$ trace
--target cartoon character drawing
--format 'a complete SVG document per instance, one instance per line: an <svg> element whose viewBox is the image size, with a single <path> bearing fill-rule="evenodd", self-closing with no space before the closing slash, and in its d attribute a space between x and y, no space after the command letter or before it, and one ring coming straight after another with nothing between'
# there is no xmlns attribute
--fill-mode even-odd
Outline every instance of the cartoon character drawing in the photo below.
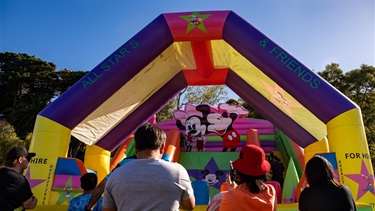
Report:
<svg viewBox="0 0 375 211"><path fill-rule="evenodd" d="M203 20L202 18L195 16L197 15L193 15L190 17L189 24L190 24L194 26L198 26Z"/></svg>
<svg viewBox="0 0 375 211"><path fill-rule="evenodd" d="M362 177L365 181L366 179L367 184L365 189L362 191L371 191L369 192L374 193L374 189L370 176L370 174L364 175L365 174L361 174Z"/></svg>
<svg viewBox="0 0 375 211"><path fill-rule="evenodd" d="M186 142L189 149L185 151L192 151L193 148L197 150L193 150L194 151L204 151L205 148L204 145L206 142L206 137L201 135L200 134L196 136L192 136L189 134Z"/></svg>
<svg viewBox="0 0 375 211"><path fill-rule="evenodd" d="M190 152L192 149L192 137L189 135L187 135L186 146L186 152Z"/></svg>
<svg viewBox="0 0 375 211"><path fill-rule="evenodd" d="M208 131L211 132L215 133L222 137L223 143L223 150L221 151L226 152L229 147L233 153L239 145L240 143L240 136L238 132L233 128L233 123L237 117L238 115L235 113L231 113L228 115L229 114L225 112L221 115L216 113L207 115L210 123L212 124L208 126Z"/></svg>
<svg viewBox="0 0 375 211"><path fill-rule="evenodd" d="M206 141L206 137L204 136L199 135L198 137L197 135L196 141L197 139L196 145L197 151L204 151L204 145Z"/></svg>
<svg viewBox="0 0 375 211"><path fill-rule="evenodd" d="M233 124L236 119L239 115L243 116L248 114L248 111L242 107L233 105L225 104L218 104L219 111L211 111L211 107L206 104L202 104L195 107L193 107L195 111L193 115L190 115L186 113L181 115L177 115L177 118L176 125L180 130L185 130L187 135L189 135L193 137L202 136L209 133L214 133L222 137L223 141L223 152L226 152L230 148L232 152L236 150L240 143L240 136L238 132L233 128ZM182 119L186 118L185 124L180 120L184 120ZM192 106L190 104L190 111Z"/></svg>
<svg viewBox="0 0 375 211"><path fill-rule="evenodd" d="M70 199L71 193L73 190L73 188L72 187L69 187L62 189L65 190L65 195L68 199L69 197Z"/></svg>
<svg viewBox="0 0 375 211"><path fill-rule="evenodd" d="M210 186L214 186L218 181L219 183L219 176L223 176L224 175L223 171L219 170L218 170L214 173L210 173L210 171L206 169L204 170L202 170L201 173L203 176L203 180L207 181Z"/></svg>
<svg viewBox="0 0 375 211"><path fill-rule="evenodd" d="M209 123L207 120L207 116L210 112L210 109L208 105L199 105L194 109L199 112L196 114L193 113L192 115L186 114L186 116L184 116L186 119L183 125L182 121L181 121L178 117L176 121L176 125L180 130L185 130L187 135L189 135L193 137L200 135L205 135L207 132L207 126Z"/></svg>

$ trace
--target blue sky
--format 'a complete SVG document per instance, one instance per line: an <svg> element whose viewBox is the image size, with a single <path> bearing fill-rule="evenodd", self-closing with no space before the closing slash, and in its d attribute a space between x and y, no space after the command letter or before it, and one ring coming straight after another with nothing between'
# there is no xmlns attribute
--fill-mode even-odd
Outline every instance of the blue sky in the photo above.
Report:
<svg viewBox="0 0 375 211"><path fill-rule="evenodd" d="M341 68L344 72L359 68L361 64L365 64L375 66L375 0L247 0L194 0L188 1L174 0L40 0L0 0L0 52L26 53L57 65L57 70L65 69L89 71L97 65L159 15L163 13L195 11L232 10L249 22L308 67L318 72L323 71L326 65L332 62L339 63Z"/></svg>

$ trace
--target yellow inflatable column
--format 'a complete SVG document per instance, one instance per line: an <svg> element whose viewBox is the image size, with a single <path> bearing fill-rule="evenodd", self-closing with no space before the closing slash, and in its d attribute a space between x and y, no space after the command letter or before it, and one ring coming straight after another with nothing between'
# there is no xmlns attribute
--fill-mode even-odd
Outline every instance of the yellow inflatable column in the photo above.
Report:
<svg viewBox="0 0 375 211"><path fill-rule="evenodd" d="M355 108L344 113L331 120L327 125L328 136L329 144L331 151L336 153L339 177L341 182L349 187L353 194L355 202L356 201L372 204L373 210L375 211L374 173L371 162L368 145L365 133L360 108Z"/></svg>
<svg viewBox="0 0 375 211"><path fill-rule="evenodd" d="M324 138L323 140L315 142L304 148L304 165L315 155L321 153L328 153L329 151L329 146L327 138Z"/></svg>
<svg viewBox="0 0 375 211"><path fill-rule="evenodd" d="M108 151L102 148L95 145L91 145L93 146L88 146L87 145L84 160L85 167L96 172L98 177L98 181L100 181L109 173L110 161L110 157L111 153Z"/></svg>
<svg viewBox="0 0 375 211"><path fill-rule="evenodd" d="M48 205L55 171L58 157L66 157L68 151L70 138L71 134L71 130L51 120L41 116L37 116L33 134L29 151L32 152L36 152L36 156L30 161L29 169L28 170L30 174L29 179L33 193L38 199L38 205Z"/></svg>

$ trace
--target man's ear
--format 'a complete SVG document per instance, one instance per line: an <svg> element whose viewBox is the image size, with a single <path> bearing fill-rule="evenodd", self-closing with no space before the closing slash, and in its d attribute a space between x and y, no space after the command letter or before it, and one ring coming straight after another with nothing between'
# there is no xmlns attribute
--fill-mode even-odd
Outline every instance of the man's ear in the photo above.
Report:
<svg viewBox="0 0 375 211"><path fill-rule="evenodd" d="M22 163L24 159L23 158L25 157L20 157L17 159L18 163Z"/></svg>
<svg viewBox="0 0 375 211"><path fill-rule="evenodd" d="M160 154L164 154L165 150L165 143L163 143L160 148L160 150L159 148Z"/></svg>

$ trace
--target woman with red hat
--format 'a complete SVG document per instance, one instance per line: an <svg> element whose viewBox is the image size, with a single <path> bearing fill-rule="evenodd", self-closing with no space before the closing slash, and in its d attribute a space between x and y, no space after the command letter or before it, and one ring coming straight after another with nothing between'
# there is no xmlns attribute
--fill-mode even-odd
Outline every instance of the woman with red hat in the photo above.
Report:
<svg viewBox="0 0 375 211"><path fill-rule="evenodd" d="M262 148L255 145L246 145L241 150L239 158L232 163L233 167L236 172L236 176L233 182L229 176L227 176L227 180L228 192L223 194L219 210L224 211L234 210L238 211L242 210L245 211L275 211L277 208L276 192L273 186L265 183L267 180L267 174L270 170L271 167L269 162L265 158L265 154Z"/></svg>

